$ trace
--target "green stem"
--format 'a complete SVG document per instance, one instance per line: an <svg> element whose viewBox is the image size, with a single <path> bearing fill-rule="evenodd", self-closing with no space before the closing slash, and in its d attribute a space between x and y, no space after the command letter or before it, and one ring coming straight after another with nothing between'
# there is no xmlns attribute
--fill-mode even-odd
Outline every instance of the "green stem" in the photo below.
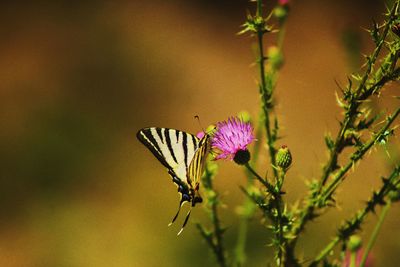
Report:
<svg viewBox="0 0 400 267"><path fill-rule="evenodd" d="M267 138L267 142L269 154L272 166L275 166L275 156L276 150L274 144L274 139L272 133L270 119L270 113L269 108L272 96L272 91L267 89L266 78L265 64L266 58L264 52L264 48L263 39L265 31L263 23L261 27L260 25L257 30L257 37L259 54L258 63L259 67L260 83L260 89L262 96L263 105L263 109L265 117L265 125ZM257 0L257 11L256 13L258 17L262 17L262 0ZM272 168L275 179L278 179L277 173L276 169Z"/></svg>
<svg viewBox="0 0 400 267"><path fill-rule="evenodd" d="M350 255L350 266L348 267L358 267L356 266L356 262L357 252L356 251L352 251Z"/></svg>
<svg viewBox="0 0 400 267"><path fill-rule="evenodd" d="M279 196L276 200L276 204L275 204L277 212L277 219L278 231L277 235L279 243L278 250L278 266L282 266L284 254L284 246L286 246L286 242L284 241L283 234L283 230L282 211L282 206L281 208L282 199L280 193Z"/></svg>
<svg viewBox="0 0 400 267"><path fill-rule="evenodd" d="M283 25L280 28L278 33L277 40L277 46L280 52L281 51L282 51L283 44L284 38L286 32L286 28L283 23Z"/></svg>
<svg viewBox="0 0 400 267"><path fill-rule="evenodd" d="M223 231L221 227L217 209L217 203L213 203L212 206L212 219L214 226L215 239L216 247L216 254L219 263L221 267L226 267L225 251L224 249L222 237Z"/></svg>
<svg viewBox="0 0 400 267"><path fill-rule="evenodd" d="M254 214L254 203L247 197L245 197L242 207L245 213L241 215L240 220L235 249L235 266L241 266L245 263L246 259L246 244L249 220ZM251 156L251 162L255 165L257 162L258 157L261 145L261 142L256 142L253 147L253 150ZM254 180L250 171L246 169L247 183L246 191L252 186L254 185ZM258 120L258 125L256 128L256 140L261 140L262 136L262 124L261 120ZM250 209L252 210L250 213Z"/></svg>
<svg viewBox="0 0 400 267"><path fill-rule="evenodd" d="M364 75L356 91L356 97L360 95L362 91L365 86L367 80L373 69L374 64L376 61L378 57L382 47L384 45L386 37L390 29L391 25L390 21L396 19L395 15L397 11L399 3L398 0L394 5L389 16L389 22L387 22L384 29L382 33L379 41L372 55L368 60L369 61L367 65L366 75Z"/></svg>
<svg viewBox="0 0 400 267"><path fill-rule="evenodd" d="M344 179L345 175L350 168L363 157L366 152L377 142L378 138L382 136L389 128L396 118L400 113L400 108L398 108L392 116L388 116L386 124L380 130L377 134L375 134L373 138L360 149L354 153L351 160L348 164L341 168L339 172L336 174L332 182L328 185L327 189L322 192L322 199L325 200L331 196L336 189L340 182Z"/></svg>
<svg viewBox="0 0 400 267"><path fill-rule="evenodd" d="M324 257L330 253L330 252L336 245L340 240L341 239L337 236L320 252L313 262L309 265L310 267L314 266L318 266L317 265Z"/></svg>
<svg viewBox="0 0 400 267"><path fill-rule="evenodd" d="M235 266L241 267L239 266L241 266L245 263L246 259L245 249L247 236L248 222L248 217L243 216L240 222L239 226L237 242L235 250ZM247 198L246 197L246 202L251 202L249 203L253 205L253 203ZM243 204L246 205L247 203Z"/></svg>
<svg viewBox="0 0 400 267"><path fill-rule="evenodd" d="M273 186L267 180L263 178L251 167L249 163L244 164L244 165L247 169L259 182L265 186L269 193L275 195L275 191Z"/></svg>
<svg viewBox="0 0 400 267"><path fill-rule="evenodd" d="M348 220L346 224L339 229L338 234L334 238L315 258L309 265L311 267L316 267L332 250L340 241L344 241L358 229L359 229L361 225L368 213L374 212L375 208L383 202L385 198L392 189L390 188L396 188L400 182L398 178L400 174L400 167L396 167L392 172L378 192L374 193L371 199L362 210L356 212L352 219Z"/></svg>
<svg viewBox="0 0 400 267"><path fill-rule="evenodd" d="M365 87L366 82L371 73L371 72L380 52L390 28L391 24L389 20L386 24L382 34L380 37L380 40L373 52L371 58L370 56L367 63L367 69L364 74L356 90L355 89L355 94L348 110L344 121L335 141L333 150L331 150L328 162L325 166L319 187L320 189L324 186L328 179L330 174L334 169L337 162L338 154L340 153L344 135L346 131L349 127L351 123L355 118L356 111L361 104L358 100L362 97L363 100L367 98L370 94L368 96L362 95L362 91ZM389 19L392 20L394 15L397 11L398 1L391 11Z"/></svg>
<svg viewBox="0 0 400 267"><path fill-rule="evenodd" d="M322 204L324 202L334 193L341 181L343 181L345 175L365 154L376 142L380 135L384 133L390 126L396 118L400 113L400 108L395 111L393 115L389 116L386 123L375 136L359 150L353 154L351 161L343 167L337 172L333 178L333 180L324 191L320 193L320 200L322 200ZM292 231L296 237L303 229L307 221L311 220L315 208L317 208L318 203L310 200L309 202L300 216L299 223ZM297 237L291 243L292 248L296 243Z"/></svg>
<svg viewBox="0 0 400 267"><path fill-rule="evenodd" d="M283 232L282 209L281 205L282 201L282 199L279 188L276 188L269 183L269 182L264 179L247 163L246 162L245 166L254 176L258 180L264 185L273 198L272 203L275 209L276 209L277 215L273 222L275 226L279 230L276 232L276 236L279 242L278 247L278 251L277 253L279 266L281 266L282 262L284 244Z"/></svg>
<svg viewBox="0 0 400 267"><path fill-rule="evenodd" d="M213 188L213 173L208 169L206 164L205 173L203 179L204 189L210 191L211 195L208 200L210 204L210 215L211 221L213 225L213 230L210 234L201 224L197 224L198 229L203 237L207 242L212 249L216 257L218 263L220 267L226 267L226 256L225 249L223 243L223 234L224 230L222 229L218 212L218 204L219 206L218 194Z"/></svg>
<svg viewBox="0 0 400 267"><path fill-rule="evenodd" d="M364 267L368 256L377 238L379 232L383 224L383 222L391 206L391 202L389 199L386 204L383 208L378 220L377 224L375 226L372 234L364 251L363 254L360 264L360 267Z"/></svg>
<svg viewBox="0 0 400 267"><path fill-rule="evenodd" d="M328 189L324 190L329 178L335 171L338 167L338 160L339 156L345 147L344 138L346 131L352 127L359 113L359 109L366 99L375 94L389 81L398 77L393 65L391 73L381 72L386 73L386 77L381 78L375 85L369 86L368 79L371 75L374 69L375 64L378 58L386 39L388 33L392 24L395 20L397 16L399 1L397 0L386 19L386 23L384 24L384 28L379 35L380 39L371 55L367 60L366 64L368 65L356 89L352 89L352 82L350 81L347 89L351 94L350 99L345 99L347 103L345 116L340 124L341 126L335 139L333 147L329 151L329 157L327 163L324 165L322 175L316 190L310 195L305 206L301 211L298 220L291 233L295 238L289 242L287 250L294 255L294 251L300 232L302 232L308 222L317 216L315 210L319 208L321 194L324 192L324 200L332 194L343 179L342 178L353 165L354 161L340 170L333 177L334 181L330 184ZM338 242L341 240L336 238L332 242ZM394 54L395 62L398 55ZM328 247L326 251L330 251ZM335 244L335 243L332 244L332 248ZM317 266L312 264L310 266Z"/></svg>

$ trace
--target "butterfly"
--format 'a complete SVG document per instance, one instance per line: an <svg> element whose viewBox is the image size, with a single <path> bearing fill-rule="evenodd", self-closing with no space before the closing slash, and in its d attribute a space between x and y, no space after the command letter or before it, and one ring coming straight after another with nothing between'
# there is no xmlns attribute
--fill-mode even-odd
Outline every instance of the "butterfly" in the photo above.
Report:
<svg viewBox="0 0 400 267"><path fill-rule="evenodd" d="M204 170L206 158L210 150L210 137L207 133L200 139L193 135L186 132L175 129L152 127L139 130L137 134L138 140L144 144L153 154L167 169L169 174L172 178L173 183L177 185L180 196L180 200L178 210L176 214L169 225L175 222L184 203L187 202L191 204L190 208L186 216L182 227L178 233L180 235L189 219L192 208L198 203L202 203L202 198L199 193L200 179Z"/></svg>

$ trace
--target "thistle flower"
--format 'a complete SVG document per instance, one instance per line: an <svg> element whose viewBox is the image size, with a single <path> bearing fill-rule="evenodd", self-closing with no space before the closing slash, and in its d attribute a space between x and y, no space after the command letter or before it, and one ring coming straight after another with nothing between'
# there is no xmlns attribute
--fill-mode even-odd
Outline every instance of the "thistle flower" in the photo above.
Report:
<svg viewBox="0 0 400 267"><path fill-rule="evenodd" d="M288 0L278 0L278 4L284 6L284 5L288 5L290 1Z"/></svg>
<svg viewBox="0 0 400 267"><path fill-rule="evenodd" d="M242 120L237 117L232 117L225 121L217 123L216 130L212 138L212 142L211 144L217 153L216 160L221 159L228 159L233 160L237 163L241 165L247 163L250 159L250 154L247 147L254 139L253 128L250 123L243 122Z"/></svg>

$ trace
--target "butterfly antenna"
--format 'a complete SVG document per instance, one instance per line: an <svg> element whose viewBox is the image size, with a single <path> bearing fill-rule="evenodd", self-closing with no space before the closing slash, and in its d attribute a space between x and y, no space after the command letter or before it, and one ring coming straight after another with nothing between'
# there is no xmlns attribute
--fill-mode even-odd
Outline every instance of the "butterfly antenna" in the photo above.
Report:
<svg viewBox="0 0 400 267"><path fill-rule="evenodd" d="M182 232L189 219L191 212L192 208L191 207L187 214L183 224L180 230L177 235L179 236Z"/></svg>
<svg viewBox="0 0 400 267"><path fill-rule="evenodd" d="M176 214L172 220L168 225L169 226L170 226L174 223L178 216L180 212L182 205L183 207L184 202L180 202L177 213Z"/></svg>
<svg viewBox="0 0 400 267"><path fill-rule="evenodd" d="M206 132L204 128L201 123L200 118L198 115L196 115L193 117L197 120L200 127L205 134Z"/></svg>

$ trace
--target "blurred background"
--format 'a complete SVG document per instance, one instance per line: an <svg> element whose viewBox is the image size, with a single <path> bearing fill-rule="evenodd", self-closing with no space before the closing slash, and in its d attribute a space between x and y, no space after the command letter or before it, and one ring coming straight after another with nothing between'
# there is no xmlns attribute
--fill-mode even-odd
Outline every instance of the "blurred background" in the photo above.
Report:
<svg viewBox="0 0 400 267"><path fill-rule="evenodd" d="M199 115L203 125L212 124L247 109L256 119L259 107L253 38L236 35L248 11L254 10L254 4L243 0L157 1L106 1L102 2L38 1L27 3L1 2L0 10L0 266L205 266L214 264L214 258L192 223L188 224L183 234L176 238L181 221L170 227L166 227L175 213L179 197L165 170L135 136L138 129L149 126L170 127L195 133L201 129L193 115ZM326 1L305 0L292 2L284 48L286 60L278 81L276 109L282 126L282 142L290 147L295 160L286 182L287 197L292 203L305 195L307 179L319 177L321 165L326 158L323 134L329 131L335 132L340 113L335 101L336 80L345 85L347 74L358 71L362 60L361 53L369 53L372 48L368 33L362 29L370 27L372 20L381 21L385 6L384 1ZM322 218L309 225L298 247L306 255L312 255L331 239L339 222L361 207L373 188L380 185L379 177L389 173L386 162L394 161L379 147L348 178L338 193L340 209L332 209ZM228 161L221 163L216 185L226 206L221 212L224 225L228 227L226 241L228 249L234 246L238 223L234 209L244 198L237 186L245 184L243 170ZM390 211L373 251L376 266L394 266L399 259L399 205L395 204ZM257 215L250 227L248 247L248 266L265 266L272 261L268 233L260 224ZM395 94L394 87L385 91L387 98L378 104L384 110L391 111L396 102L389 97ZM201 206L193 211L191 220L209 224ZM378 216L374 215L367 218L365 239L369 234ZM274 44L274 36L270 35L266 45ZM259 161L267 161L265 150ZM260 172L267 171L265 163ZM268 1L269 8L275 2Z"/></svg>

